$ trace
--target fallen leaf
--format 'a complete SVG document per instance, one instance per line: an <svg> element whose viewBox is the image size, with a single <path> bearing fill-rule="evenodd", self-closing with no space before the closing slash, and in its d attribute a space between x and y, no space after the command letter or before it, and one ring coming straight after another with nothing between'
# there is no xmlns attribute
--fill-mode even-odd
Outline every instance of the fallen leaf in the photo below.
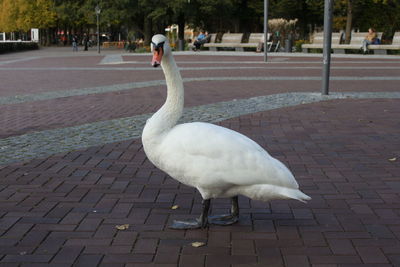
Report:
<svg viewBox="0 0 400 267"><path fill-rule="evenodd" d="M191 244L192 246L198 248L196 247L201 247L205 245L205 243L203 242L194 242Z"/></svg>
<svg viewBox="0 0 400 267"><path fill-rule="evenodd" d="M388 159L389 161L393 162L397 160L397 158L396 157Z"/></svg>
<svg viewBox="0 0 400 267"><path fill-rule="evenodd" d="M173 210L175 210L179 208L179 206L177 205L175 205L170 208Z"/></svg>
<svg viewBox="0 0 400 267"><path fill-rule="evenodd" d="M124 224L122 225L116 225L116 229L121 230L127 230L129 228L129 224Z"/></svg>

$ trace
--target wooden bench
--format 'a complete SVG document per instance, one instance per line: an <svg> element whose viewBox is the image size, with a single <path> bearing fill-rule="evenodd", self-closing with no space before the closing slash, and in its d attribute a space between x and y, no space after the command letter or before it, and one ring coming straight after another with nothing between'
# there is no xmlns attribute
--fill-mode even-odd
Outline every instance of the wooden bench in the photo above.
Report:
<svg viewBox="0 0 400 267"><path fill-rule="evenodd" d="M302 46L302 50L304 53L308 53L309 49L323 49L323 45L324 33L322 32L318 32L314 34L313 38L313 42L310 44L303 44ZM342 33L343 32L333 32L332 35L332 40L331 42L332 46L335 45L339 45L341 41Z"/></svg>
<svg viewBox="0 0 400 267"><path fill-rule="evenodd" d="M124 48L125 44L125 42L124 41L120 41L118 42L103 42L102 47L104 48L108 48L112 47L117 48Z"/></svg>
<svg viewBox="0 0 400 267"><path fill-rule="evenodd" d="M217 51L219 47L220 48L235 48L236 51L243 51L243 47L238 47L237 45L241 43L243 37L243 33L225 33L223 35L220 43L212 42L204 44L204 47L208 47L211 51Z"/></svg>
<svg viewBox="0 0 400 267"><path fill-rule="evenodd" d="M353 32L351 36L351 39L350 44L337 44L333 45L332 43L332 48L335 54L336 53L340 53L344 54L345 52L345 50L357 50L361 48L362 46L363 41L368 33L366 32ZM380 40L382 37L382 32L377 32L377 35Z"/></svg>
<svg viewBox="0 0 400 267"><path fill-rule="evenodd" d="M387 50L400 50L400 32L395 32L394 36L393 37L392 44L388 44L370 45L369 44L368 49L374 51L374 54L387 54Z"/></svg>

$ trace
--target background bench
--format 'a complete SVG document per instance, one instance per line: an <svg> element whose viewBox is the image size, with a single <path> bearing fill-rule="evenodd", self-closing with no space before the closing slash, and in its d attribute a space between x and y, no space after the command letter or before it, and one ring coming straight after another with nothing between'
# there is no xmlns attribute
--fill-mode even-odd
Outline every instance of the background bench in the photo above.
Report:
<svg viewBox="0 0 400 267"><path fill-rule="evenodd" d="M211 51L217 51L219 47L220 48L235 48L235 50L239 51L243 51L243 47L238 47L237 45L241 43L243 37L243 33L225 33L223 35L220 43L212 43L212 42L204 44L204 47L208 47Z"/></svg>
<svg viewBox="0 0 400 267"><path fill-rule="evenodd" d="M387 50L400 50L400 32L395 32L394 36L393 37L392 44L387 44L373 45L369 45L368 48L369 49L375 52L373 53L376 54L387 54Z"/></svg>
<svg viewBox="0 0 400 267"><path fill-rule="evenodd" d="M124 48L125 44L125 42L124 41L120 41L118 42L103 42L102 47L104 48L108 48L112 47L117 48Z"/></svg>
<svg viewBox="0 0 400 267"><path fill-rule="evenodd" d="M257 48L260 42L264 43L264 34L262 33L251 33L249 37L248 43L240 43L235 45L235 48ZM242 50L243 52L243 49Z"/></svg>
<svg viewBox="0 0 400 267"><path fill-rule="evenodd" d="M323 45L324 33L322 32L318 32L314 34L313 41L311 44L303 44L302 46L302 50L304 53L308 53L309 49L323 49ZM332 46L335 45L339 45L341 41L342 33L343 32L333 32L332 35Z"/></svg>
<svg viewBox="0 0 400 267"><path fill-rule="evenodd" d="M345 50L357 50L361 48L362 46L363 41L368 33L366 32L353 32L351 35L351 39L350 44L337 44L333 45L332 43L332 48L335 54L336 53L345 53ZM382 37L382 32L377 32L377 35L380 40Z"/></svg>

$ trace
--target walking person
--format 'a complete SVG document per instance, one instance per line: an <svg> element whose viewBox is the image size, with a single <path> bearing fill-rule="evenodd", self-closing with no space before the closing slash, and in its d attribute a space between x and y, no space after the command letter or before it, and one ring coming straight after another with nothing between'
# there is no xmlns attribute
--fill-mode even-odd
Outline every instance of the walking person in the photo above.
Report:
<svg viewBox="0 0 400 267"><path fill-rule="evenodd" d="M72 41L73 52L77 52L78 50L78 41L76 36L73 36Z"/></svg>
<svg viewBox="0 0 400 267"><path fill-rule="evenodd" d="M83 41L84 43L84 51L88 51L88 44L89 42L87 34L85 33Z"/></svg>

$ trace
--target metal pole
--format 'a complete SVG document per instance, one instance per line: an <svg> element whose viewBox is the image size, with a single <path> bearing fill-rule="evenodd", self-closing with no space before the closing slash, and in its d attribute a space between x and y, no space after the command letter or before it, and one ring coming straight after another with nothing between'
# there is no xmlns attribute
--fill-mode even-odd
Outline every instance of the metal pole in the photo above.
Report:
<svg viewBox="0 0 400 267"><path fill-rule="evenodd" d="M267 62L267 56L268 44L267 46L268 38L268 0L264 0L264 62Z"/></svg>
<svg viewBox="0 0 400 267"><path fill-rule="evenodd" d="M99 15L97 12L96 16L97 14L97 48L99 55L100 53L100 40L99 33L100 35L99 30Z"/></svg>
<svg viewBox="0 0 400 267"><path fill-rule="evenodd" d="M330 70L331 52L331 48L332 26L332 10L333 0L325 0L324 9L324 32L323 55L323 68L322 85L322 89L321 94L324 95L328 95L329 93L329 82Z"/></svg>

